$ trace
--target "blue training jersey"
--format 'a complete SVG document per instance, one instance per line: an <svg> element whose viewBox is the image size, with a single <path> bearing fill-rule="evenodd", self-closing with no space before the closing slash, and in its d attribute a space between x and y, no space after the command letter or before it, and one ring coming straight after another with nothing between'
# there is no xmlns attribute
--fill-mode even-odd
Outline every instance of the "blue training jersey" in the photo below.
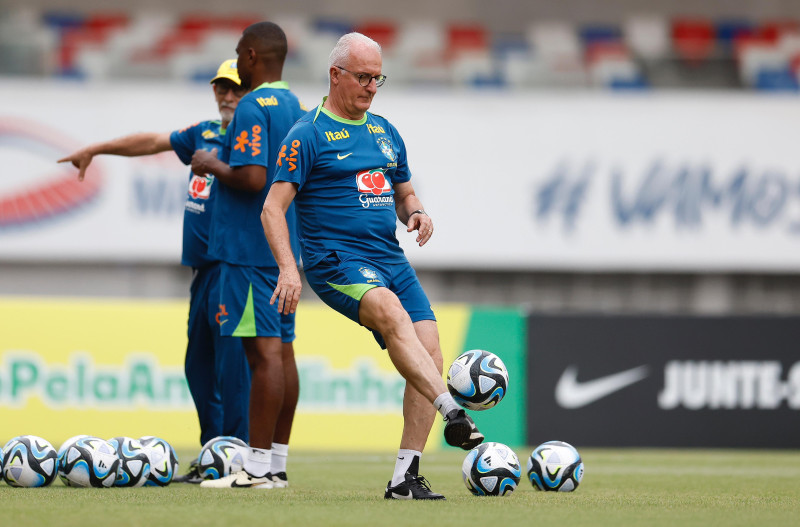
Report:
<svg viewBox="0 0 800 527"><path fill-rule="evenodd" d="M305 268L312 267L327 255L339 251L363 256L383 263L401 263L407 261L395 235L397 219L394 200L394 185L410 180L405 146L397 130L383 117L367 112L362 120L354 121L339 117L321 106L305 115L291 130L281 146L275 180L296 183L298 191L295 201L303 248L302 256Z"/></svg>
<svg viewBox="0 0 800 527"><path fill-rule="evenodd" d="M197 176L190 171L187 197L184 210L183 231L182 265L194 267L203 267L217 261L208 255L210 224L218 185L213 175ZM173 150L184 164L189 165L194 152L199 149L210 150L217 147L218 155L222 154L224 132L219 121L204 121L171 133L170 142Z"/></svg>
<svg viewBox="0 0 800 527"><path fill-rule="evenodd" d="M249 165L265 166L267 173L267 183L261 192L250 192L236 189L219 182L210 238L210 255L229 264L262 267L278 267L266 239L260 217L265 199L274 176L278 147L290 128L306 111L284 81L273 83L265 83L243 97L239 102L232 121L227 130L225 143L221 159L232 168ZM293 248L299 248L295 226L294 207L286 214Z"/></svg>

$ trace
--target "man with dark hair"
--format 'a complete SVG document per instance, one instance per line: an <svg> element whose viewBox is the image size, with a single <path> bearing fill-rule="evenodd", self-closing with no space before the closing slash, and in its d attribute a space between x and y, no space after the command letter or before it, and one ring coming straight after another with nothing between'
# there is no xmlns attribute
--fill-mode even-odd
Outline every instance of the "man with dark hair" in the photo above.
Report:
<svg viewBox="0 0 800 527"><path fill-rule="evenodd" d="M397 218L407 226L407 232L417 231L416 243L426 245L433 233L433 222L424 210L411 185L405 146L399 133L385 118L368 112L376 91L384 82L380 45L360 33L345 34L332 50L329 60L329 94L315 111L309 112L292 128L280 148L276 177L264 204L261 221L281 272L271 300L285 313L294 313L302 286L290 240L290 231L284 218L286 210L296 203L303 247L304 268L309 284L323 301L352 320L370 329L407 382L403 405L404 426L394 472L383 496L388 499L445 499L433 491L419 472L419 464L437 409L446 421L444 432L447 443L468 450L480 444L485 438L449 393L442 378L443 363L436 320L427 297L395 236Z"/></svg>
<svg viewBox="0 0 800 527"><path fill-rule="evenodd" d="M217 321L219 262L208 254L209 228L219 186L213 176L190 174L184 212L182 264L193 268L191 287L185 371L188 385L196 407L201 431L200 444L220 435L231 435L248 442L248 405L250 374L240 338L221 338ZM95 155L145 156L173 150L184 164L189 164L195 151L199 149L211 150L220 147L239 101L246 91L241 85L235 60L227 60L221 64L211 83L221 119L203 121L170 133L139 133L89 145L58 161L73 163L79 170L78 178L82 180ZM176 477L175 481L199 483L201 479L195 462L186 475ZM286 345L292 347L290 334Z"/></svg>
<svg viewBox="0 0 800 527"><path fill-rule="evenodd" d="M281 77L288 46L285 35L279 26L270 22L260 22L245 28L236 48L238 69L242 84L253 91L242 98L229 128L220 160L215 152L197 151L191 161L194 174L213 174L220 183L216 209L210 237L210 253L221 261L220 291L221 334L241 337L252 374L250 398L250 453L243 470L222 479L205 481L200 486L216 488L246 487L263 489L286 485L285 468L275 464L281 455L284 460L299 392L299 384L294 355L281 346L281 322L294 317L293 313L281 314L269 301L277 280L278 270L259 220L259 214L273 178L278 147L290 128L306 111ZM284 216L294 233L294 210ZM297 246L296 237L292 234L292 242Z"/></svg>

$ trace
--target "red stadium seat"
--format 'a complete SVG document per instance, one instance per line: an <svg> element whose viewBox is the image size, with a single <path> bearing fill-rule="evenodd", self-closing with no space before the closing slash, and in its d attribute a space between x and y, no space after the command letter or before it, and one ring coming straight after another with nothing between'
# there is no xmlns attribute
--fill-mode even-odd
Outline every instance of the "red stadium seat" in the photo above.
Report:
<svg viewBox="0 0 800 527"><path fill-rule="evenodd" d="M489 48L489 39L487 31L484 27L478 24L451 24L447 29L447 45L446 54L451 58L455 57L465 52L486 52Z"/></svg>
<svg viewBox="0 0 800 527"><path fill-rule="evenodd" d="M715 29L711 21L703 19L696 19L681 18L673 20L672 33L673 47L677 55L681 58L690 61L701 61L710 57L715 48Z"/></svg>
<svg viewBox="0 0 800 527"><path fill-rule="evenodd" d="M379 43L384 50L389 49L394 45L397 40L398 32L397 26L393 22L385 21L369 21L356 26L354 30L365 35Z"/></svg>
<svg viewBox="0 0 800 527"><path fill-rule="evenodd" d="M631 54L625 44L620 41L599 41L588 44L585 50L585 62L590 65L601 60L618 59L629 59Z"/></svg>

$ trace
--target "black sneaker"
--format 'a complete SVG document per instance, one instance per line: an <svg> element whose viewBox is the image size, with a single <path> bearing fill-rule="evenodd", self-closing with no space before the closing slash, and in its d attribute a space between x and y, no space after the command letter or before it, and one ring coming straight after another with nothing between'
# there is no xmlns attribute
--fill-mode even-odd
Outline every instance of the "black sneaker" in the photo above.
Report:
<svg viewBox="0 0 800 527"><path fill-rule="evenodd" d="M189 471L183 475L173 477L173 482L195 484L200 484L203 480L200 474L198 462L195 460L193 460L190 465Z"/></svg>
<svg viewBox="0 0 800 527"><path fill-rule="evenodd" d="M442 495L431 491L430 486L426 479L422 476L406 472L405 477L405 481L391 488L391 481L388 482L384 497L386 499L415 500L445 500L446 498Z"/></svg>
<svg viewBox="0 0 800 527"><path fill-rule="evenodd" d="M444 430L445 441L450 445L459 447L465 450L469 450L475 447L484 441L485 437L478 430L476 425L463 409L457 409L449 412L445 418L446 424Z"/></svg>

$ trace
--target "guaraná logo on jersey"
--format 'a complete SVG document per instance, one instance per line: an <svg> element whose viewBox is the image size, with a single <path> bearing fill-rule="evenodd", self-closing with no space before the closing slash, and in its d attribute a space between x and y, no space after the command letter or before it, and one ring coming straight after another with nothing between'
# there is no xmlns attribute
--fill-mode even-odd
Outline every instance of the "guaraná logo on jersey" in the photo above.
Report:
<svg viewBox="0 0 800 527"><path fill-rule="evenodd" d="M376 141L382 153L393 163L397 161L397 155L390 140L385 137L379 137Z"/></svg>
<svg viewBox="0 0 800 527"><path fill-rule="evenodd" d="M194 199L201 199L206 200L210 198L211 187L212 187L215 178L211 175L199 176L194 174L189 183L188 194Z"/></svg>
<svg viewBox="0 0 800 527"><path fill-rule="evenodd" d="M7 180L0 185L0 229L31 226L69 214L91 203L100 193L103 183L101 163L96 160L89 166L82 182L77 179L77 169L70 164L57 165L55 161L80 147L61 133L36 123L26 123L13 118L0 119L0 146L4 156L14 168L8 173L13 174L13 180Z"/></svg>
<svg viewBox="0 0 800 527"><path fill-rule="evenodd" d="M362 193L375 195L377 196L382 194L391 192L391 187L385 176L385 169L372 169L361 171L356 175L358 190Z"/></svg>

